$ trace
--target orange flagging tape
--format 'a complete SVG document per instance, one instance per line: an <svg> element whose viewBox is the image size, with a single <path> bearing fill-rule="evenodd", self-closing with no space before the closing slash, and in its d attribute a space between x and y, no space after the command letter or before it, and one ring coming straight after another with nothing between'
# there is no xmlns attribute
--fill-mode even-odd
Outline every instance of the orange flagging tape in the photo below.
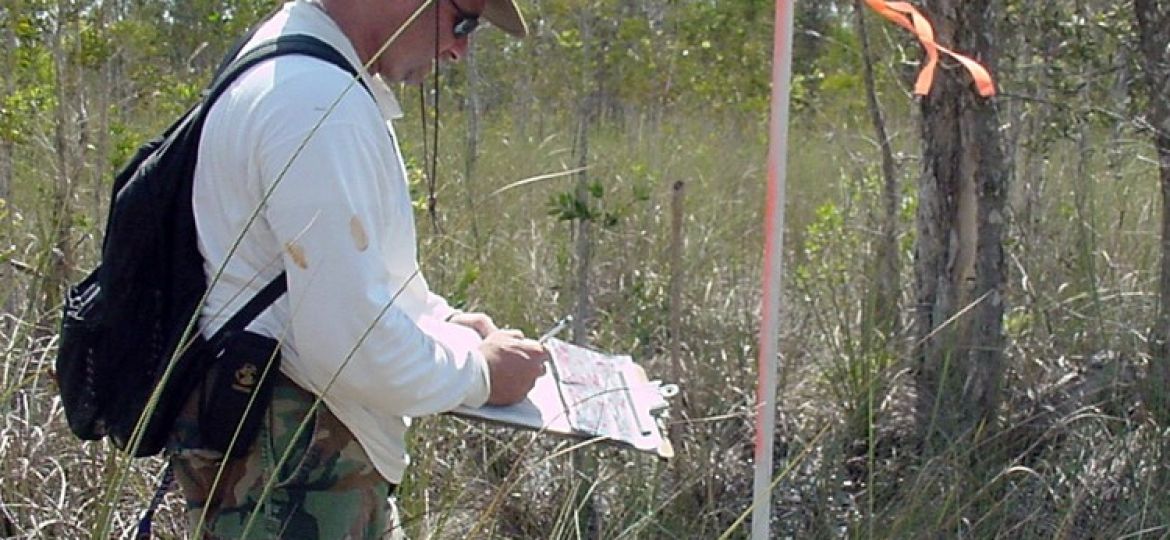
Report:
<svg viewBox="0 0 1170 540"><path fill-rule="evenodd" d="M886 18L914 33L925 49L927 60L920 72L913 92L918 95L926 95L930 91L938 61L938 51L945 53L960 62L972 74L978 93L984 97L991 97L996 91L991 76L983 66L969 57L954 52L936 43L932 26L916 8L907 2L888 2L881 0L865 0L868 6Z"/></svg>

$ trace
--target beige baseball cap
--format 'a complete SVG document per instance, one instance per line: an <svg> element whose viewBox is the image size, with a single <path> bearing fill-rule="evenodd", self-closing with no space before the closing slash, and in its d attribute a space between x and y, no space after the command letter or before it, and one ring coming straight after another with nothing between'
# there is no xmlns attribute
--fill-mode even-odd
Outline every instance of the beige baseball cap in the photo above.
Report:
<svg viewBox="0 0 1170 540"><path fill-rule="evenodd" d="M521 38L527 36L527 27L524 19L514 0L487 0L481 16L495 26L512 35Z"/></svg>

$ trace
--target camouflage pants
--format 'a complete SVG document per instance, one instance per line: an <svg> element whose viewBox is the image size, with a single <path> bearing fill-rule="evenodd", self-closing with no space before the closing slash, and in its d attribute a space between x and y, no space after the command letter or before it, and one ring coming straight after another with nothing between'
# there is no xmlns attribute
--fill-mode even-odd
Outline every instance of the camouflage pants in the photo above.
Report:
<svg viewBox="0 0 1170 540"><path fill-rule="evenodd" d="M200 448L197 419L198 391L188 403L177 421L170 448L176 478L187 501L187 512L192 534L202 518L201 538L219 539L255 539L404 539L391 496L391 485L382 478L350 431L322 404L311 412L315 397L280 374L274 391L272 404L248 453L241 457L228 460L213 494L212 488L223 459L222 453ZM313 415L299 437L296 433L299 424L309 413ZM269 493L263 497L264 488L275 475ZM283 464L279 463L287 448L290 454Z"/></svg>

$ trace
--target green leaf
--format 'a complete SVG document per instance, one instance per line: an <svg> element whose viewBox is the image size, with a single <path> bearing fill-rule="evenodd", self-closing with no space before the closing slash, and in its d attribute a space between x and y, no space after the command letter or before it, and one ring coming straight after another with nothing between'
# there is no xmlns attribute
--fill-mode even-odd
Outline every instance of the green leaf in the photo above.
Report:
<svg viewBox="0 0 1170 540"><path fill-rule="evenodd" d="M598 199L603 198L604 194L604 186L599 180L595 180L590 182L587 188L591 196Z"/></svg>

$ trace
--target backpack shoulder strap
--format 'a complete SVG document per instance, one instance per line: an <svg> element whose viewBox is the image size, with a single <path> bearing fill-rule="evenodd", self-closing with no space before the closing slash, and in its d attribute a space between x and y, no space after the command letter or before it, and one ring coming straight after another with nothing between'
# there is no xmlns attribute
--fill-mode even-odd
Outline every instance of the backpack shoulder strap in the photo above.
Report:
<svg viewBox="0 0 1170 540"><path fill-rule="evenodd" d="M221 327L208 342L216 345L230 332L240 332L261 313L275 302L287 289L287 276L285 272L281 272L258 293L253 297Z"/></svg>
<svg viewBox="0 0 1170 540"><path fill-rule="evenodd" d="M211 106L235 79L248 70L260 63L276 57L294 54L310 56L335 65L348 73L369 92L368 88L351 63L338 51L321 40L311 36L298 34L283 36L264 42L228 64L217 76L204 98L200 113L206 115ZM215 344L230 331L241 331L262 312L274 303L287 289L286 272L281 272L223 325L210 340Z"/></svg>
<svg viewBox="0 0 1170 540"><path fill-rule="evenodd" d="M235 59L219 72L205 94L203 108L205 112L231 84L234 80L245 72L258 64L276 57L296 54L308 56L333 64L348 73L369 92L369 89L352 64L337 50L319 39L309 35L299 34L291 34L278 37L264 42Z"/></svg>

